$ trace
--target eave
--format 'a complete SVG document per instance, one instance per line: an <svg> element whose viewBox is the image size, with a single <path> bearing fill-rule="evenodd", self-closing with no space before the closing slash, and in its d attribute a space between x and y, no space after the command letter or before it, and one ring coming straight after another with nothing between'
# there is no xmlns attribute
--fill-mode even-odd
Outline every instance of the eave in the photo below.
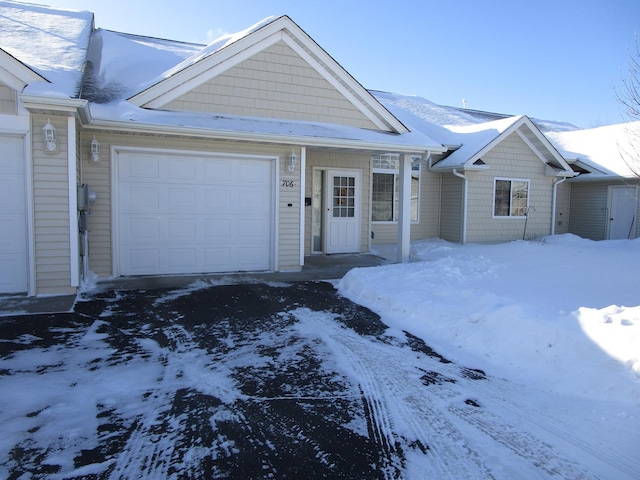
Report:
<svg viewBox="0 0 640 480"><path fill-rule="evenodd" d="M432 145L410 144L339 138L315 137L303 135L221 130L199 127L151 124L139 122L127 122L99 119L92 119L90 124L85 124L84 128L88 130L95 130L155 135L176 136L196 138L205 138L211 140L245 142L299 146L350 150L405 153L442 153L447 150L442 147Z"/></svg>
<svg viewBox="0 0 640 480"><path fill-rule="evenodd" d="M20 94L20 99L27 110L34 114L53 115L61 115L74 116L84 124L91 123L91 114L89 108L89 101L82 99L78 99L59 97L44 96L24 94Z"/></svg>

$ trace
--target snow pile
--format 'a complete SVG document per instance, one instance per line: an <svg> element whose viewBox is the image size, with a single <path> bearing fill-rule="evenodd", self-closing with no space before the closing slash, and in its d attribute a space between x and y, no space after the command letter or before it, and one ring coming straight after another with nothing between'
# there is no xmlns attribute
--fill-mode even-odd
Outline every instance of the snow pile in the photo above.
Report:
<svg viewBox="0 0 640 480"><path fill-rule="evenodd" d="M560 235L533 242L520 241L498 245L458 245L439 240L420 241L412 246L413 263L351 270L338 285L342 294L380 314L383 321L393 328L405 330L419 337L446 357L515 381L535 384L542 389L559 393L605 399L613 395L622 400L640 402L640 290L637 285L637 276L640 265L640 240L595 242L570 235Z"/></svg>

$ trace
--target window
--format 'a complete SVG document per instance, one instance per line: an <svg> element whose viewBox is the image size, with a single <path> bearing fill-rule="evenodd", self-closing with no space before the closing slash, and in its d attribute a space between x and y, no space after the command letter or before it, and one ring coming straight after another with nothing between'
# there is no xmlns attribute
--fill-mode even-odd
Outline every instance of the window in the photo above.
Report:
<svg viewBox="0 0 640 480"><path fill-rule="evenodd" d="M515 179L495 179L494 188L494 217L521 217L526 216L528 206L529 190L529 180Z"/></svg>
<svg viewBox="0 0 640 480"><path fill-rule="evenodd" d="M373 174L372 179L372 221L377 222L397 222L399 203L399 155L395 154L383 154L374 156L372 159ZM416 163L412 168L411 177L411 222L418 222L419 214L420 168L420 164Z"/></svg>

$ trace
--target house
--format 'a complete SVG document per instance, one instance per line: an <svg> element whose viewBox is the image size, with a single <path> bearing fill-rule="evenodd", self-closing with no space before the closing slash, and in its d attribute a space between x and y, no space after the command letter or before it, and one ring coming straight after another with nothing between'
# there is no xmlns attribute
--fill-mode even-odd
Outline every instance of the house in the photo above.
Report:
<svg viewBox="0 0 640 480"><path fill-rule="evenodd" d="M301 270L307 255L369 252L374 243L396 243L400 262L408 260L410 239L437 237L456 242L498 242L568 231L569 189L562 187L578 172L545 136L543 123L525 117L474 112L438 106L419 98L366 90L288 16L269 18L245 30L202 45L95 29L93 14L0 0L0 209L0 293L73 294L90 271L102 279L124 276Z"/></svg>
<svg viewBox="0 0 640 480"><path fill-rule="evenodd" d="M630 239L640 237L640 228L638 218L640 211L640 121L588 129L547 133L548 138L559 148L564 158L581 174L573 179L567 184L571 201L569 224L569 232L593 240L618 239Z"/></svg>
<svg viewBox="0 0 640 480"><path fill-rule="evenodd" d="M524 116L510 116L440 106L419 97L375 92L376 97L411 129L421 131L442 142L448 149L443 153L431 153L425 173L432 178L431 185L422 184L424 196L432 195L431 203L438 206L432 214L432 229L425 231L419 228L411 229L417 238L436 236L452 242L496 243L526 238L536 238L560 232L557 227L568 214L568 203L558 201L558 186L577 174L541 131L539 124ZM382 237L387 226L374 222L374 231L379 230ZM566 125L556 124L555 128L566 128Z"/></svg>

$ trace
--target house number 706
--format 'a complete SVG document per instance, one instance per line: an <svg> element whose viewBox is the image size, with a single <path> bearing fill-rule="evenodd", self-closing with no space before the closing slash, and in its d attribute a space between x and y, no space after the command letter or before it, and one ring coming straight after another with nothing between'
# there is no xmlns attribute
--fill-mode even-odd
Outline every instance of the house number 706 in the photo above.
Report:
<svg viewBox="0 0 640 480"><path fill-rule="evenodd" d="M295 184L294 185L294 180L282 180L282 185L280 186L285 187L294 188Z"/></svg>

